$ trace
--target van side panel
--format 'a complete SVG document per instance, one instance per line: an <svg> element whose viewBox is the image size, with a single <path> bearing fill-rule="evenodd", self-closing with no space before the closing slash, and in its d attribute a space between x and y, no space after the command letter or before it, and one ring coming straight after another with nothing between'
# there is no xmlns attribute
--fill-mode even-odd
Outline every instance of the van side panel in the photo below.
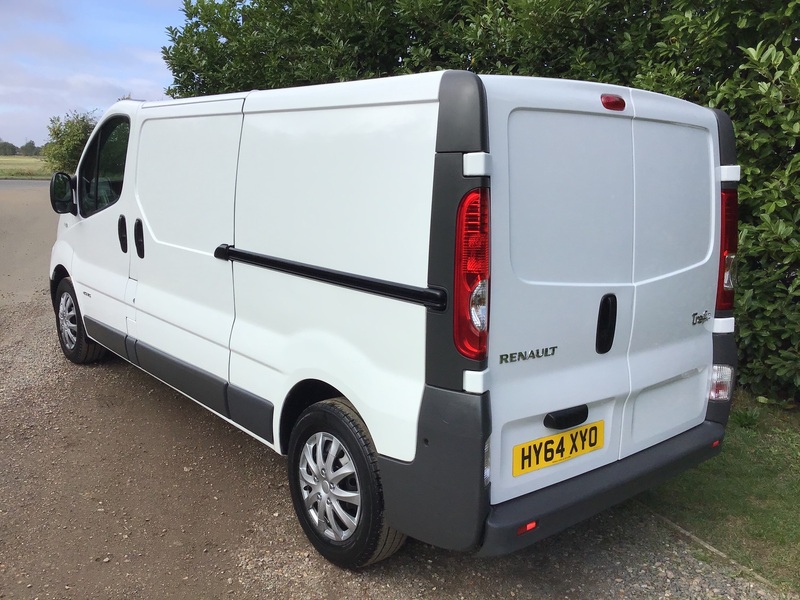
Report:
<svg viewBox="0 0 800 600"><path fill-rule="evenodd" d="M423 287L427 285L427 270L433 152L437 104L429 103L350 107L292 112L246 113L244 122L236 206L236 248L349 273ZM298 225L293 235L287 235L287 224Z"/></svg>
<svg viewBox="0 0 800 600"><path fill-rule="evenodd" d="M136 168L135 192L140 214L127 216L131 226L137 217L143 222L144 258L133 253L130 278L137 280L135 337L142 343L224 381L228 378L228 343L233 320L233 286L231 265L215 259L213 255L217 240L231 239L233 235L233 210L236 170L241 122L241 98L222 102L143 108Z"/></svg>
<svg viewBox="0 0 800 600"><path fill-rule="evenodd" d="M236 250L341 273L426 289L427 283L430 206L438 106L435 97L404 102L399 92L393 104L329 106L341 101L337 85L316 90L318 106L299 110L271 109L271 96L255 92L246 102L238 176L234 241ZM233 262L236 291L236 319L231 339L230 383L273 402L279 415L283 399L293 386L304 379L318 379L338 389L355 405L371 432L378 452L403 460L412 460L416 449L416 423L424 382L425 306L239 262Z"/></svg>

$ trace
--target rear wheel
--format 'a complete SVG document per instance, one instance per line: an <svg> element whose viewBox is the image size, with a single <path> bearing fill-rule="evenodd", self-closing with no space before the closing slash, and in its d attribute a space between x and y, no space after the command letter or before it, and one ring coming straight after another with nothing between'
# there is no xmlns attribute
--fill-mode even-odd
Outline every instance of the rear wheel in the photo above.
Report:
<svg viewBox="0 0 800 600"><path fill-rule="evenodd" d="M401 547L405 540L405 536L387 525L384 518L382 491L377 463L377 456L364 424L358 414L340 398L314 404L301 415L290 437L288 464L290 489L295 510L306 535L318 551L331 562L346 568L359 568L389 557Z"/></svg>
<svg viewBox="0 0 800 600"><path fill-rule="evenodd" d="M69 278L63 278L57 288L55 300L56 324L61 348L65 356L71 361L78 364L84 364L98 361L105 353L105 349L101 346L87 337L74 289Z"/></svg>

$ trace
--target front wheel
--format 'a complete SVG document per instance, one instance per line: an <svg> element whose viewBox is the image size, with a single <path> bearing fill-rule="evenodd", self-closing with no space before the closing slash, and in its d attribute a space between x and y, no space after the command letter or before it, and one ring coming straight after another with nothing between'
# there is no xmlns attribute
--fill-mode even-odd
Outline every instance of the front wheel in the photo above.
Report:
<svg viewBox="0 0 800 600"><path fill-rule="evenodd" d="M56 326L62 351L67 358L74 363L81 364L95 362L104 356L105 349L101 346L87 337L74 289L68 277L61 280L58 285L55 298Z"/></svg>
<svg viewBox="0 0 800 600"><path fill-rule="evenodd" d="M405 536L387 525L384 518L382 491L377 463L377 456L363 422L357 413L340 398L314 404L302 414L291 434L288 459L289 483L295 512L309 540L325 558L342 567L354 569L385 559L398 550L405 541Z"/></svg>

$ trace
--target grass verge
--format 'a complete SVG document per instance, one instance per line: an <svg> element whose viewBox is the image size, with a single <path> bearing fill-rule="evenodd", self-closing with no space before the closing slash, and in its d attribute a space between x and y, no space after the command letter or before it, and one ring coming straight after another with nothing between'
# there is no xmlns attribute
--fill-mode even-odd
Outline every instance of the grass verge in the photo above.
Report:
<svg viewBox="0 0 800 600"><path fill-rule="evenodd" d="M43 159L39 157L13 156L0 156L0 179L49 179L51 175L49 168Z"/></svg>
<svg viewBox="0 0 800 600"><path fill-rule="evenodd" d="M800 591L800 461L800 406L790 410L776 406L762 405L743 391L736 395L732 414L721 455L655 489L645 493L640 498L646 505L717 548L741 564L750 568L769 580L789 589Z"/></svg>

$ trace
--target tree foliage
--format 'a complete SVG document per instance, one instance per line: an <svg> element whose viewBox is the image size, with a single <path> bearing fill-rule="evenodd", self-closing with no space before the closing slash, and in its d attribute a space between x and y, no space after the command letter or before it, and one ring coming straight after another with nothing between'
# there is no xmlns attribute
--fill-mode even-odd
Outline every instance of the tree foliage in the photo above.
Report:
<svg viewBox="0 0 800 600"><path fill-rule="evenodd" d="M797 33L800 11L799 0L721 0L711 3L694 0L297 0L184 0L185 25L168 29L171 44L162 51L175 80L167 93L178 97L376 77L445 68L466 69L481 73L519 74L600 81L653 90L726 110L735 123L743 179L741 187L740 286L736 307L741 358L741 380L758 393L797 398L800 387L800 208L800 143L800 44Z"/></svg>
<svg viewBox="0 0 800 600"><path fill-rule="evenodd" d="M41 152L41 148L37 147L33 141L28 141L19 148L19 153L24 156L38 156Z"/></svg>
<svg viewBox="0 0 800 600"><path fill-rule="evenodd" d="M18 147L11 143L0 139L0 156L13 156L18 154L24 156L38 156L41 152L41 148L35 145L34 141L28 141L22 146Z"/></svg>
<svg viewBox="0 0 800 600"><path fill-rule="evenodd" d="M97 120L93 112L86 112L70 111L63 118L56 116L52 117L48 126L49 140L42 150L43 155L51 170L72 173L76 171L81 154L96 124Z"/></svg>
<svg viewBox="0 0 800 600"><path fill-rule="evenodd" d="M0 156L13 156L17 154L18 148L13 144L9 142L4 141L0 138Z"/></svg>

